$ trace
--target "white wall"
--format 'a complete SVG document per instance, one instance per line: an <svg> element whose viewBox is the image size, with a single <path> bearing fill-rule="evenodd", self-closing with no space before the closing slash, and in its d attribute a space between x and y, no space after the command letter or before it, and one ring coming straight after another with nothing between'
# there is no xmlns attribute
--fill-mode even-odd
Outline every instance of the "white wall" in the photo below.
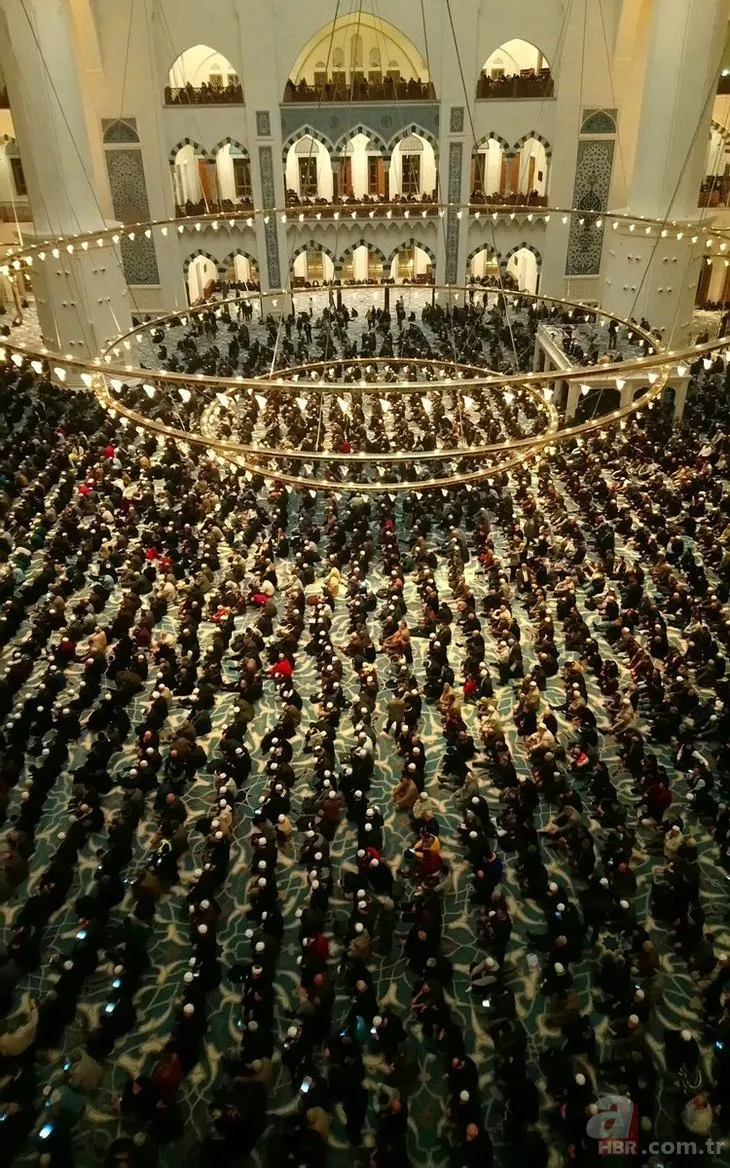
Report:
<svg viewBox="0 0 730 1168"><path fill-rule="evenodd" d="M529 193L534 190L538 196L546 195L548 182L548 166L547 157L544 145L537 139L531 138L523 146L520 153L519 174L519 190L524 193ZM531 157L535 159L533 183L528 183ZM543 176L541 180L538 176L541 172Z"/></svg>
<svg viewBox="0 0 730 1168"><path fill-rule="evenodd" d="M190 303L195 303L202 299L204 290L210 280L218 280L218 272L215 264L205 256L198 256L189 265L187 277L187 281Z"/></svg>
<svg viewBox="0 0 730 1168"><path fill-rule="evenodd" d="M501 170L503 151L501 144L492 138L479 148L478 168L479 172L483 171L483 189L485 194L490 195L497 193L500 187Z"/></svg>
<svg viewBox="0 0 730 1168"><path fill-rule="evenodd" d="M537 260L535 255L526 248L523 248L511 256L507 264L507 272L516 278L520 290L524 290L534 293L537 289Z"/></svg>
<svg viewBox="0 0 730 1168"><path fill-rule="evenodd" d="M350 161L352 188L354 197L361 198L368 193L368 160L371 155L379 153L366 150L369 139L366 134L357 134L351 139L350 144L352 151L348 156Z"/></svg>
<svg viewBox="0 0 730 1168"><path fill-rule="evenodd" d="M193 145L187 144L177 153L174 169L174 177L176 197L182 203L189 201L195 203L199 201L202 196L198 163Z"/></svg>

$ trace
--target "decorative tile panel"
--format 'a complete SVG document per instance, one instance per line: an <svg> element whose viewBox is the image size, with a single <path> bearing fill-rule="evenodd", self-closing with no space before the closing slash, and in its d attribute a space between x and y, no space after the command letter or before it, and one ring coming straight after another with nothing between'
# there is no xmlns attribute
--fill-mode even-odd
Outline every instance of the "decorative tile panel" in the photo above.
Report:
<svg viewBox="0 0 730 1168"><path fill-rule="evenodd" d="M445 280L447 284L459 283L459 266L458 262L459 240L459 223L457 207L449 207L447 212L446 235L446 251ZM451 142L449 148L448 185L448 203L461 203L461 193L463 150L463 144L459 142Z"/></svg>
<svg viewBox="0 0 730 1168"><path fill-rule="evenodd" d="M141 149L123 149L115 148L105 150L105 156L115 218L126 224L149 221L150 216L142 154ZM121 240L121 252L124 271L127 282L132 285L160 284L154 241L143 236L132 241L126 238Z"/></svg>
<svg viewBox="0 0 730 1168"><path fill-rule="evenodd" d="M601 135L611 135L617 132L617 109L585 109L583 113L583 118L580 134Z"/></svg>
<svg viewBox="0 0 730 1168"><path fill-rule="evenodd" d="M102 119L102 132L104 144L122 144L139 142L136 119L131 117L115 119Z"/></svg>
<svg viewBox="0 0 730 1168"><path fill-rule="evenodd" d="M585 140L578 143L577 159L573 200L573 207L586 212L582 226L577 215L572 218L566 261L566 276L599 275L604 234L604 228L596 228L596 219L599 213L606 210L608 203L615 143L610 140Z"/></svg>
<svg viewBox="0 0 730 1168"><path fill-rule="evenodd" d="M465 110L463 106L452 106L450 112L450 133L462 133L464 130L464 120Z"/></svg>
<svg viewBox="0 0 730 1168"><path fill-rule="evenodd" d="M256 124L257 136L262 137L270 137L271 135L270 114L268 110L256 111Z"/></svg>
<svg viewBox="0 0 730 1168"><path fill-rule="evenodd" d="M269 287L277 289L282 287L278 241L277 226L273 214L264 226L268 277ZM275 207L275 184L273 158L273 149L269 146L260 146L259 151L259 164L262 192L262 203L265 210Z"/></svg>

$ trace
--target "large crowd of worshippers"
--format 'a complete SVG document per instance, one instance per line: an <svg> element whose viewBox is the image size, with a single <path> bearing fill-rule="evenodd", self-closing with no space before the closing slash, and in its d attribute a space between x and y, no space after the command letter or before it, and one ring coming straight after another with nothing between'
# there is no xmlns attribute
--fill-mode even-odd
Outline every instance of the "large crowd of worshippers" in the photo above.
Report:
<svg viewBox="0 0 730 1168"><path fill-rule="evenodd" d="M450 1163L456 1168L587 1166L602 1162L593 1124L611 1094L636 1104L640 1164L693 1164L684 1154L649 1155L650 1140L720 1141L730 1128L730 970L724 878L730 873L730 693L726 671L730 631L730 497L728 487L730 376L719 359L708 369L698 360L682 429L661 406L595 440L561 445L550 458L471 488L373 495L289 490L129 426L103 411L95 399L7 363L0 371L0 747L0 884L5 942L0 963L0 1119L5 1160L61 1168L80 1163L116 1073L119 1118L103 1164L147 1168L181 1145L184 1163L327 1165L355 1155L374 1168ZM231 995L237 1000L237 1042L211 1062L210 1036ZM172 1007L151 1029L141 1004L159 977L178 984ZM185 972L155 968L160 931L179 937ZM131 1074L122 1055L138 1029L145 1030L153 1058ZM188 1110L202 1078L206 1115ZM178 399L171 422L196 408Z"/></svg>

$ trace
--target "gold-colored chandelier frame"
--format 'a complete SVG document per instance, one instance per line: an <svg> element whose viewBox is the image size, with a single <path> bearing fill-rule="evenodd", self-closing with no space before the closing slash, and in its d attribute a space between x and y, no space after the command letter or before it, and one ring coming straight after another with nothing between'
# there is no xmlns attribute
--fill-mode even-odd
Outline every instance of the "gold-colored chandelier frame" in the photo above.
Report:
<svg viewBox="0 0 730 1168"><path fill-rule="evenodd" d="M488 290L516 303L519 299L547 304L624 325L647 344L647 356L601 365L503 375L468 364L419 358L333 358L251 378L196 375L148 369L114 360L138 338L178 319L183 326L189 319L242 298L235 297L169 313L119 335L92 360L2 338L0 358L9 352L18 365L26 361L64 380L69 371L83 380L110 413L159 438L208 450L214 459L227 462L250 474L301 488L378 493L443 488L482 481L554 450L556 444L604 432L647 407L651 409L674 373L684 378L690 363L730 348L730 337L676 349L661 347L653 335L605 309L574 300L474 284L414 286L431 290L435 298L444 293L449 302ZM548 427L539 434L509 442L445 450L372 454L257 448L171 427L125 406L113 392L133 380L160 387L266 393L267 389L307 395L352 393L425 394L449 390L468 394L486 389L530 393L548 412ZM117 246L123 238L167 236L173 228L180 234L230 226L254 228L257 221L301 219L301 210L279 208L157 220L57 238L10 251L0 267L0 273L11 276L66 253L81 255L96 247ZM574 216L600 230L606 223L655 238L687 237L693 247L702 242L706 258L730 249L730 232L707 225L636 217L625 213L585 212L570 208L537 208L532 206L438 204L438 214L470 212L475 218L548 221L558 215L565 224ZM557 411L540 396L545 385L557 381L598 387L644 373L648 380L645 393L609 414L558 430ZM290 462L356 467L376 462L411 467L419 463L480 460L482 466L439 478L393 482L308 478L283 469ZM315 374L335 364L353 367L402 364L444 370L437 380L345 383L317 380L299 381L299 375ZM327 218L371 219L369 212L343 206ZM377 207L378 216L410 217L403 204ZM288 289L265 294L272 298L312 294L310 289ZM358 285L338 285L335 290L344 297ZM284 465L273 470L258 460L278 460ZM304 218L318 219L315 210Z"/></svg>

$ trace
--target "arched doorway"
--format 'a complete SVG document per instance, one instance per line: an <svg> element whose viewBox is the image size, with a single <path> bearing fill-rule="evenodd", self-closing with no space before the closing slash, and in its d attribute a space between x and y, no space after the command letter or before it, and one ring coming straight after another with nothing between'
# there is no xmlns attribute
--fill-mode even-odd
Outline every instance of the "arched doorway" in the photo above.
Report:
<svg viewBox="0 0 730 1168"><path fill-rule="evenodd" d="M433 283L433 260L431 256L426 250L416 243L410 243L403 246L396 251L391 260L389 278L397 284L409 283L424 284Z"/></svg>
<svg viewBox="0 0 730 1168"><path fill-rule="evenodd" d="M382 282L384 274L384 264L382 254L365 244L361 244L349 250L342 258L341 279L343 284L378 284Z"/></svg>
<svg viewBox="0 0 730 1168"><path fill-rule="evenodd" d="M538 289L539 269L538 258L535 252L526 246L521 246L513 251L507 258L506 269L507 282L518 290L536 294Z"/></svg>
<svg viewBox="0 0 730 1168"><path fill-rule="evenodd" d="M185 142L174 155L172 165L172 178L176 210L179 215L190 213L200 213L215 204L215 191L207 154L196 142Z"/></svg>
<svg viewBox="0 0 730 1168"><path fill-rule="evenodd" d="M330 153L324 144L307 134L297 139L288 149L285 162L285 184L287 201L290 205L302 202L321 200L332 201L334 192L332 163Z"/></svg>
<svg viewBox="0 0 730 1168"><path fill-rule="evenodd" d="M527 41L517 38L505 42L492 52L484 63L477 85L477 98L484 99L490 98L503 99L533 97L551 97L554 91L550 65L538 47Z"/></svg>
<svg viewBox="0 0 730 1168"><path fill-rule="evenodd" d="M312 245L301 251L295 258L292 266L293 276L293 283L295 287L320 286L334 281L335 273L335 267L332 258L321 248Z"/></svg>
<svg viewBox="0 0 730 1168"><path fill-rule="evenodd" d="M216 153L216 172L218 196L222 204L231 204L250 203L252 195L250 160L247 151L238 142L230 141L223 144Z"/></svg>
<svg viewBox="0 0 730 1168"><path fill-rule="evenodd" d="M165 104L172 105L203 104L239 104L243 102L243 92L238 72L225 55L207 45L199 44L189 48L177 57L170 69L165 94Z"/></svg>
<svg viewBox="0 0 730 1168"><path fill-rule="evenodd" d="M224 272L224 279L229 286L237 285L255 291L259 290L260 282L258 265L254 259L239 252L234 252L225 258L222 265Z"/></svg>
<svg viewBox="0 0 730 1168"><path fill-rule="evenodd" d="M389 182L390 196L416 202L426 199L435 199L437 183L436 155L431 142L415 132L400 140L393 149L389 172Z"/></svg>
<svg viewBox="0 0 730 1168"><path fill-rule="evenodd" d="M214 290L219 278L219 274L216 263L210 256L198 255L190 258L186 261L186 284L189 303L193 305L208 299Z"/></svg>
<svg viewBox="0 0 730 1168"><path fill-rule="evenodd" d="M492 283L496 285L500 284L499 259L497 253L493 248L485 246L473 255L469 263L469 278L476 282Z"/></svg>

